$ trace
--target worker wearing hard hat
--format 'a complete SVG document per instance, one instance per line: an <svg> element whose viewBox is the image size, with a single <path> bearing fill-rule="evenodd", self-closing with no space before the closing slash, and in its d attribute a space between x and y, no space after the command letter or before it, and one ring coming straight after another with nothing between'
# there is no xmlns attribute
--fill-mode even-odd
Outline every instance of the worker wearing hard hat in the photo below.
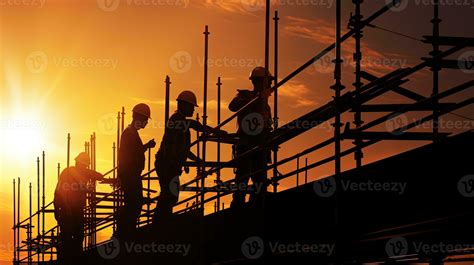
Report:
<svg viewBox="0 0 474 265"><path fill-rule="evenodd" d="M80 263L82 252L82 244L84 236L84 208L86 204L86 197L88 190L88 185L93 181L100 180L104 177L98 172L88 169L90 163L90 159L88 153L82 152L75 158L76 164L74 166L64 169L60 175L55 191L54 198L55 217L60 228L60 244L58 247L58 260L63 264L73 264Z"/></svg>
<svg viewBox="0 0 474 265"><path fill-rule="evenodd" d="M272 74L262 67L256 67L250 74L250 79L254 88L253 90L238 90L236 97L229 103L229 109L233 112L237 112L255 98L258 98L251 106L240 112L237 118L238 122L238 131L239 143L234 146L234 154L238 157L263 142L267 133L271 131L272 126L271 111L268 100L272 92L271 88ZM270 154L269 150L260 150L237 161L236 170L236 186L240 188L234 192L231 207L240 207L244 204L248 189L241 188L246 187L251 177L253 185L250 189L250 202L262 202L266 191L266 182L267 176L266 171L260 172L256 174L251 174L264 168L270 160Z"/></svg>
<svg viewBox="0 0 474 265"><path fill-rule="evenodd" d="M120 182L120 189L122 190L124 198L124 204L122 208L119 212L116 236L127 239L132 236L136 230L136 224L142 209L143 199L142 189L143 189L141 174L145 166L145 152L150 148L154 148L156 144L153 139L144 145L139 135L138 130L143 129L147 126L148 121L151 117L151 111L149 106L145 104L138 104L133 109L133 118L131 124L122 132L119 149L118 178Z"/></svg>
<svg viewBox="0 0 474 265"><path fill-rule="evenodd" d="M155 220L168 218L172 213L173 206L178 200L180 183L179 178L182 172L184 166L186 173L189 173L185 163L188 158L199 163L203 163L200 159L190 151L191 136L190 129L201 132L209 133L213 131L212 127L202 125L198 121L186 118L193 117L196 106L198 107L196 96L192 91L183 91L177 98L177 110L169 119L166 126L164 135L159 150L156 155L155 166L161 188L155 211ZM226 133L219 130L218 133Z"/></svg>

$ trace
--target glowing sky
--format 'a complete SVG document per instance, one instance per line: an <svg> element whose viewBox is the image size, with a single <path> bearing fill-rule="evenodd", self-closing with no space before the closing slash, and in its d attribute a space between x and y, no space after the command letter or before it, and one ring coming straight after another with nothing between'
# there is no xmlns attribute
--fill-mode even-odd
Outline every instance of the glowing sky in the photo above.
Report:
<svg viewBox="0 0 474 265"><path fill-rule="evenodd" d="M164 82L166 74L172 78L172 100L182 90L193 90L202 101L203 59L203 27L209 24L210 36L209 86L209 123L216 125L216 81L218 76L222 77L223 118L229 116L226 106L234 95L236 88L249 88L248 73L256 65L263 65L264 37L264 13L259 3L251 0L176 0L170 1L132 0L0 0L0 185L0 220L0 243L0 260L10 260L12 205L11 200L12 178L22 177L24 218L27 210L27 183L36 181L35 159L45 149L47 156L47 195L50 202L56 179L57 162L65 165L67 132L72 134L72 156L84 149L84 143L93 132L97 132L98 150L98 170L104 172L112 167L112 143L115 139L117 111L125 106L129 123L131 107L140 102L151 104L153 121L142 133L143 140L154 138L160 142L164 112ZM305 5L306 1L286 0L272 6L280 12L279 76L283 77L334 41L334 1L316 1L319 5ZM287 122L329 101L334 93L329 88L333 83L331 56L328 56L280 89L280 124ZM377 75L418 63L420 57L427 57L431 47L420 42L373 29L367 29L364 33L363 46L365 70ZM431 7L411 2L404 10L392 10L374 23L417 38L431 34ZM471 6L442 6L441 15L443 21L440 32L445 35L474 36ZM309 132L282 147L281 157L289 156L331 135L331 130L326 127ZM372 161L417 145L412 143L393 144L389 142L366 152L366 161ZM430 71L425 71L411 77L410 88L428 97L431 88ZM447 71L442 73L442 88L445 89L472 78L472 73L455 73ZM344 63L343 82L349 90L354 82L353 67L349 63ZM386 1L376 0L364 3L363 14L370 14L380 8ZM346 62L351 62L354 41L350 40L342 47ZM350 1L344 1L343 16L344 30L353 7ZM311 180L331 173L333 168L329 165L311 173ZM402 103L402 98L390 94L382 98L384 102ZM330 148L308 158L314 161L332 153ZM226 147L223 151L223 161L230 158L230 149ZM458 112L465 115L473 114L471 107ZM282 183L282 188L295 184L293 180ZM354 165L351 159L345 161L346 169ZM229 131L235 130L234 122L225 128ZM345 121L349 121L353 116L345 115ZM296 165L280 169L285 172ZM211 146L212 159L215 147ZM351 146L350 140L344 146Z"/></svg>

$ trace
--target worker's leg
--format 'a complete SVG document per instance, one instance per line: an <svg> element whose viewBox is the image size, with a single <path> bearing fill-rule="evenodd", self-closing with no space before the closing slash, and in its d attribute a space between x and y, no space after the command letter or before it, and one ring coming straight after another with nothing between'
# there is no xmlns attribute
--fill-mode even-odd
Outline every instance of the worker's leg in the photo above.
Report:
<svg viewBox="0 0 474 265"><path fill-rule="evenodd" d="M131 183L122 187L124 195L124 205L120 211L119 216L118 228L117 226L119 236L129 236L133 234L135 230L137 222L137 219L141 211L143 199L141 187L141 183L135 182L137 183ZM135 177L139 179L136 175Z"/></svg>
<svg viewBox="0 0 474 265"><path fill-rule="evenodd" d="M61 230L60 235L60 245L58 248L58 260L65 264L71 263L72 260L74 260L73 255L73 246L74 224L74 217L69 215L63 214L58 221Z"/></svg>
<svg viewBox="0 0 474 265"><path fill-rule="evenodd" d="M163 170L159 176L160 189L160 193L155 211L155 215L154 218L157 219L161 217L168 217L172 214L172 210L173 206L177 203L179 196L179 189L180 187L179 176L173 176L166 173L170 171Z"/></svg>
<svg viewBox="0 0 474 265"><path fill-rule="evenodd" d="M236 174L235 187L236 189L233 194L233 199L231 203L231 207L236 208L243 206L245 203L246 193L247 195L248 182L250 178L249 173L251 173L251 163L252 165L251 157L247 157L242 159L237 162ZM246 147L238 147L237 152L237 157L246 151Z"/></svg>
<svg viewBox="0 0 474 265"><path fill-rule="evenodd" d="M254 203L262 203L264 198L267 191L266 180L267 182L267 170L262 171L254 174L253 173L251 177L253 184L252 189L250 197L250 201ZM251 167L252 172L256 172L263 169L267 166L268 158L269 155L267 151L260 151L255 153L252 157L252 163Z"/></svg>
<svg viewBox="0 0 474 265"><path fill-rule="evenodd" d="M77 215L71 228L72 230L71 250L71 254L75 261L74 265L75 264L82 264L83 250L84 228L84 218L83 213L81 210Z"/></svg>

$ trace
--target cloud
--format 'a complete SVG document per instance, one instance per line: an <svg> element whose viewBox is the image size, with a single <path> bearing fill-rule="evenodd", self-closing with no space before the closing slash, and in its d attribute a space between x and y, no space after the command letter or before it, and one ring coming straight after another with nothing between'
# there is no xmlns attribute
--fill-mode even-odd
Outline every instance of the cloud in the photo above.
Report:
<svg viewBox="0 0 474 265"><path fill-rule="evenodd" d="M328 46L334 43L335 28L333 23L323 19L307 19L291 16L287 16L288 23L284 28L283 34L289 36L307 39L322 45ZM377 74L383 74L402 67L407 67L406 55L394 53L384 53L371 48L368 43L361 41L361 50L363 55L362 64L362 69L372 71ZM353 67L355 64L353 57L355 42L354 38L348 38L342 45L344 65ZM320 59L315 65L318 72L327 73L333 71L333 65L332 61L334 57L334 52L333 52Z"/></svg>
<svg viewBox="0 0 474 265"><path fill-rule="evenodd" d="M305 84L293 81L292 80L278 89L278 96L288 99L292 103L288 105L293 108L313 106L317 105L318 103L317 101L311 98L311 91Z"/></svg>
<svg viewBox="0 0 474 265"><path fill-rule="evenodd" d="M203 2L197 3L197 5L206 8L214 8L222 11L227 12L245 15L256 15L255 11L263 10L265 5L265 0L206 0Z"/></svg>

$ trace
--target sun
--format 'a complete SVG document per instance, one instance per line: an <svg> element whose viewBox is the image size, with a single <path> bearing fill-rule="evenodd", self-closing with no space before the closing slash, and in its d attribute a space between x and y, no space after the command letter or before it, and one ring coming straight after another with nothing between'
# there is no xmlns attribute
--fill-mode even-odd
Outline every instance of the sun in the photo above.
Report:
<svg viewBox="0 0 474 265"><path fill-rule="evenodd" d="M44 142L44 127L42 124L40 119L32 112L17 112L10 115L8 114L4 115L0 121L0 143L2 155L2 158L8 161L14 160L12 161L22 162L31 161L34 156L38 154Z"/></svg>

